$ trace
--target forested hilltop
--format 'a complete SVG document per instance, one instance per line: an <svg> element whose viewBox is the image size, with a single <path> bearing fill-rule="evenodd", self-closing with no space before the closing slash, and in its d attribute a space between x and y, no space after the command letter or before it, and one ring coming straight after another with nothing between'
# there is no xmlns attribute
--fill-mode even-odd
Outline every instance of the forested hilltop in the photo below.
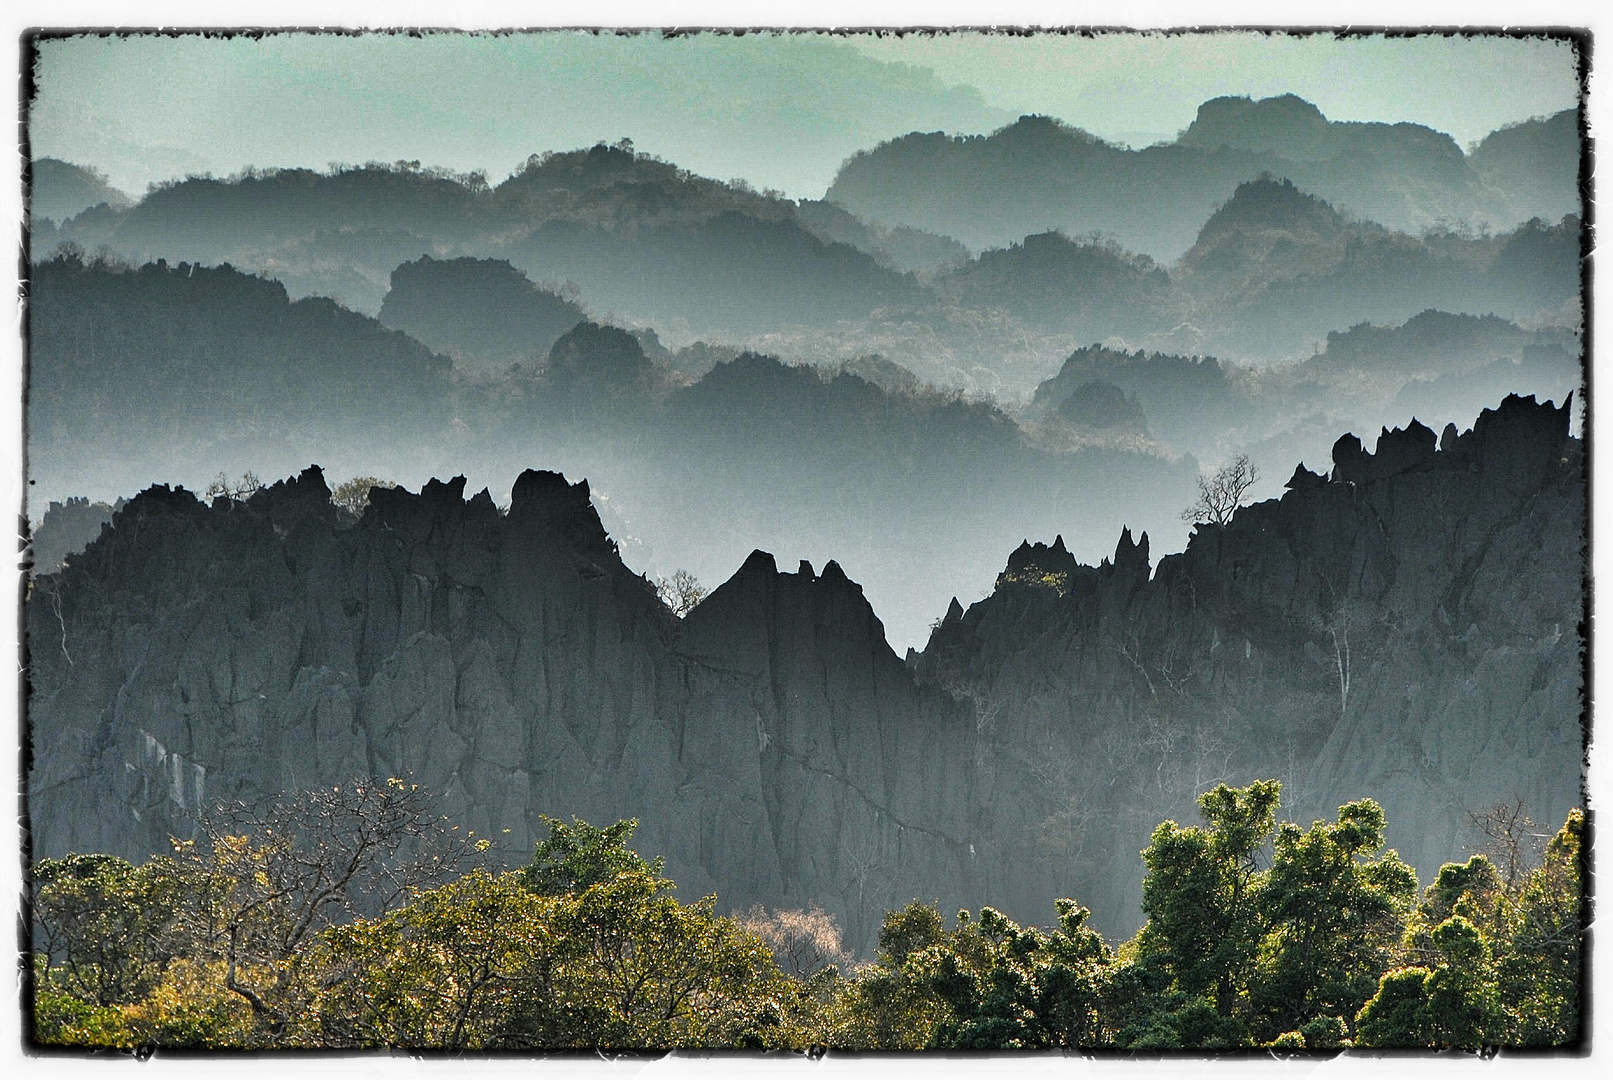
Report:
<svg viewBox="0 0 1613 1080"><path fill-rule="evenodd" d="M229 178L191 177L156 186L135 204L103 203L39 230L32 252L37 261L65 242L132 260L232 265L279 279L292 297L323 294L367 315L379 312L395 269L422 256L506 260L535 282L578 289L597 316L655 332L677 350L699 341L830 365L877 351L935 385L1021 399L1073 349L1094 343L1266 362L1301 359L1331 331L1402 322L1427 308L1573 327L1581 251L1577 114L1568 112L1497 132L1465 155L1448 136L1412 125L1335 124L1292 96L1259 102L1209 101L1177 142L1129 152L1043 118L1028 117L988 136L909 135L851 158L824 200L799 200L698 176L620 143L536 155L500 183L405 161L312 170L257 168Z"/></svg>
<svg viewBox="0 0 1613 1080"><path fill-rule="evenodd" d="M991 907L959 910L951 929L937 906L918 901L884 914L873 956L859 960L843 947L835 919L818 908L717 914L717 895L682 902L662 866L629 848L637 821L601 828L551 818L527 865L503 873L478 864L488 842L438 816L423 790L395 777L382 784L362 781L204 814L199 837L137 866L107 855L73 855L35 865L32 1037L41 1045L97 1048L546 1050L697 1049L1239 1050L1334 1052L1346 1047L1562 1047L1579 1043L1585 818L1575 809L1542 851L1518 805L1499 804L1481 819L1493 837L1487 852L1442 867L1428 886L1384 843L1384 812L1371 800L1355 800L1306 828L1278 820L1278 782L1214 788L1198 800L1202 825L1159 824L1143 852L1145 926L1127 942L1107 941L1075 900L1057 899L1050 929L1022 926Z"/></svg>
<svg viewBox="0 0 1613 1080"><path fill-rule="evenodd" d="M1157 259L1173 261L1191 245L1199 225L1239 184L1265 173L1290 180L1321 198L1396 230L1417 233L1457 220L1505 231L1535 216L1552 220L1578 211L1580 121L1575 109L1527 121L1493 133L1465 153L1452 137L1422 125L1329 121L1316 106L1290 93L1260 100L1226 96L1202 103L1192 124L1173 140L1131 151L1045 116L1026 116L986 136L915 132L854 155L842 168L825 197L872 221L921 228L956 237L976 249L1001 245L1053 225L1072 234L1101 232Z"/></svg>

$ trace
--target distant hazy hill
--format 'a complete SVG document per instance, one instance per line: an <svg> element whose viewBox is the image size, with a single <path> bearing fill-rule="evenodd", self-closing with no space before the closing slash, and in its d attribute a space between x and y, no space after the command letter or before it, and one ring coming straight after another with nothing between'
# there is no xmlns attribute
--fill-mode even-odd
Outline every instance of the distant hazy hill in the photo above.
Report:
<svg viewBox="0 0 1613 1080"><path fill-rule="evenodd" d="M796 206L796 216L803 226L824 241L848 244L872 255L883 265L902 272L933 273L963 262L968 258L968 249L952 238L902 226L891 228L871 226L837 204L825 201L801 200Z"/></svg>
<svg viewBox="0 0 1613 1080"><path fill-rule="evenodd" d="M66 257L35 265L30 283L28 408L31 475L48 483L73 475L130 474L149 477L155 469L264 469L284 452L308 453L308 443L423 439L449 419L449 362L416 341L322 298L289 301L283 285L232 269L158 263L126 270Z"/></svg>
<svg viewBox="0 0 1613 1080"><path fill-rule="evenodd" d="M726 211L703 221L616 229L560 219L549 220L506 248L510 261L538 280L565 279L576 283L591 305L634 319L664 323L681 319L697 332L757 333L793 325L814 325L866 316L880 306L919 302L928 297L915 281L881 265L871 256L845 244L825 243L791 219L769 220Z"/></svg>
<svg viewBox="0 0 1613 1080"><path fill-rule="evenodd" d="M1444 222L1463 221L1505 229L1537 215L1554 220L1577 211L1577 121L1572 112L1521 128L1468 159L1449 136L1419 125L1334 122L1301 98L1287 95L1271 99L1217 98L1202 105L1194 122L1176 141L1132 152L1046 117L1028 116L987 136L906 135L855 155L844 165L826 197L871 222L920 228L951 235L976 248L998 246L1054 227L1076 235L1096 231L1114 236L1126 247L1169 262L1190 246L1201 222L1243 182L1268 172L1390 228L1416 233Z"/></svg>
<svg viewBox="0 0 1613 1080"><path fill-rule="evenodd" d="M1038 385L1023 418L1056 431L1071 410L1086 408L1075 396L1095 384L1109 384L1142 409L1150 435L1173 451L1190 453L1206 464L1247 452L1273 484L1297 457L1312 463L1325 461L1338 429L1368 430L1404 424L1414 415L1435 426L1461 421L1508 394L1534 395L1540 400L1563 401L1582 384L1579 336L1569 328L1527 330L1503 318L1426 310L1401 323L1364 323L1328 334L1317 354L1302 362L1256 366L1224 362L1215 358L1090 346L1072 351L1056 375Z"/></svg>
<svg viewBox="0 0 1613 1080"><path fill-rule="evenodd" d="M1575 206L1578 201L1578 166L1581 147L1578 113L1573 110L1566 110L1547 117L1537 118L1499 129L1485 138L1472 150L1469 161L1482 185L1481 198L1492 202L1492 220L1498 222L1524 220L1532 216L1555 216L1542 208L1557 206Z"/></svg>
<svg viewBox="0 0 1613 1080"><path fill-rule="evenodd" d="M1057 232L1029 236L1021 243L985 252L943 277L939 284L943 294L964 305L999 308L1044 326L1089 330L1100 327L1103 333L1138 336L1170 325L1170 280L1165 270L1146 256L1132 254L1111 243L1073 240Z"/></svg>
<svg viewBox="0 0 1613 1080"><path fill-rule="evenodd" d="M956 241L827 202L802 202L700 177L621 145L537 156L499 185L407 163L336 170L253 171L229 181L192 179L155 190L136 207L87 210L56 235L36 235L36 253L62 238L91 251L104 244L133 258L234 265L281 281L290 296L325 295L360 313L379 313L400 265L434 266L389 302L387 320L487 371L539 356L581 313L561 307L529 324L511 313L540 302L520 275L546 293L585 299L589 313L681 348L699 340L735 355L749 349L832 365L878 352L932 383L1023 400L1074 349L1093 343L1261 362L1304 358L1329 334L1365 322L1394 325L1428 309L1570 322L1580 287L1579 218L1533 219L1505 233L1436 228L1418 236L1360 217L1360 208L1255 165L1288 166L1257 150L1263 137L1374 163L1419 159L1419 146L1445 146L1422 129L1328 123L1301 101L1207 103L1187 143L1132 153L1045 119L1030 118L990 137L913 136L858 159L895 185L882 190L908 208L929 204L979 226L976 236L1037 223L970 258ZM1181 259L1167 266L1124 238L1125 222L1180 233ZM472 274L477 260L508 264L505 286L453 285L443 275ZM716 357L662 355L651 345L652 359L698 376ZM1073 205L1089 229L1048 230ZM1518 128L1513 141L1560 131L1554 121ZM1499 161L1508 140L1500 135L1483 160ZM407 315L410 289L424 306Z"/></svg>
<svg viewBox="0 0 1613 1080"><path fill-rule="evenodd" d="M1551 345L1562 349L1568 344L1567 335L1530 332L1496 316L1459 315L1428 309L1398 326L1360 325L1327 334L1324 350L1309 362L1312 366L1336 368L1347 366L1404 376L1463 371L1498 358L1517 358L1525 347Z"/></svg>
<svg viewBox="0 0 1613 1080"><path fill-rule="evenodd" d="M1197 332L1196 347L1247 356L1290 355L1320 328L1341 329L1365 320L1381 323L1400 322L1427 308L1518 318L1561 308L1580 294L1580 222L1571 215L1554 224L1534 219L1505 234L1472 236L1443 231L1417 237L1351 218L1285 180L1262 179L1240 185L1231 198L1212 215L1175 268L1172 278L1191 298L1188 320Z"/></svg>
<svg viewBox="0 0 1613 1080"><path fill-rule="evenodd" d="M993 313L1013 320L998 332L1006 343L1030 331L1183 354L1202 353L1259 362L1302 358L1328 334L1363 322L1396 325L1427 309L1516 319L1566 311L1580 292L1580 231L1577 217L1550 224L1535 220L1503 235L1472 235L1447 232L1413 236L1354 218L1286 180L1264 177L1241 184L1204 222L1192 247L1169 269L1111 242L1042 232L1000 249L990 249L934 279L939 302L979 319Z"/></svg>
<svg viewBox="0 0 1613 1080"><path fill-rule="evenodd" d="M586 150L537 156L495 188L477 174L462 176L409 163L344 168L323 174L304 169L252 170L228 181L196 177L161 187L127 210L90 213L59 236L91 251L103 244L135 260L227 262L281 279L294 295L332 295L360 312L377 313L398 264L427 255L502 257L537 281L575 282L598 307L637 320L682 318L697 331L753 332L787 325L862 316L881 304L909 302L920 294L901 269L944 265L962 252L945 239L908 230L874 231L842 212L806 211L784 197L699 177L623 146L600 145ZM838 231L869 250L833 238Z"/></svg>
<svg viewBox="0 0 1613 1080"><path fill-rule="evenodd" d="M1245 389L1231 379L1222 364L1212 357L1187 357L1109 349L1096 345L1072 352L1056 376L1037 386L1030 408L1031 416L1042 416L1065 410L1080 389L1095 383L1112 386L1139 404L1155 432L1182 449L1196 444L1200 450L1213 446L1215 434L1229 427L1241 426L1249 421L1250 405ZM1183 439L1185 433L1198 431L1201 440Z"/></svg>
<svg viewBox="0 0 1613 1080"><path fill-rule="evenodd" d="M492 371L542 359L560 336L588 317L579 304L537 286L507 261L467 258L436 260L427 256L396 268L377 319L385 326L405 332L469 370Z"/></svg>
<svg viewBox="0 0 1613 1080"><path fill-rule="evenodd" d="M1215 149L1224 147L1271 154L1295 162L1332 160L1347 154L1370 154L1387 157L1405 165L1438 168L1437 162L1453 173L1460 173L1462 153L1453 138L1422 125L1329 121L1316 106L1291 93L1256 101L1247 97L1225 96L1202 103L1193 123L1177 138L1178 145Z"/></svg>
<svg viewBox="0 0 1613 1080"><path fill-rule="evenodd" d="M1534 395L1541 400L1565 401L1571 393L1582 394L1584 374L1579 336L1564 330L1525 330L1503 319L1425 311L1397 327L1363 325L1329 335L1324 350L1302 366L1307 377L1315 380L1319 397L1353 384L1375 385L1383 397L1394 394L1384 414L1389 418L1417 415L1433 425L1462 419L1482 403L1510 394ZM1583 401L1575 396L1575 417L1582 417Z"/></svg>
<svg viewBox="0 0 1613 1080"><path fill-rule="evenodd" d="M104 203L116 208L128 207L131 201L127 195L109 185L104 175L90 169L53 158L35 159L31 164L29 211L36 224L41 219L49 219L59 224L87 209Z"/></svg>

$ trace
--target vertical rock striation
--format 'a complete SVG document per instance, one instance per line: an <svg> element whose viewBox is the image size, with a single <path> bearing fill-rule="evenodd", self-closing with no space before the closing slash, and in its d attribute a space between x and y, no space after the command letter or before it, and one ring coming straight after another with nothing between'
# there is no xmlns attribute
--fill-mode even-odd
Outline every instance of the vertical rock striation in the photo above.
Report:
<svg viewBox="0 0 1613 1080"><path fill-rule="evenodd" d="M1281 498L1242 508L1227 525L1200 524L1183 554L1164 557L1149 576L1146 544L1123 534L1112 564L1049 570L1061 548L1021 547L990 597L940 624L914 666L922 682L951 687L992 718L990 740L979 752L1015 779L1010 803L1020 820L1000 840L1040 866L1003 880L1081 896L1113 933L1140 921L1141 847L1163 816L1195 821L1194 796L1216 783L1282 778L1286 811L1299 821L1331 816L1341 803L1367 795L1388 811L1391 843L1426 876L1476 842L1466 814L1521 795L1538 821L1556 821L1581 802L1586 484L1582 443L1568 437L1569 409L1511 396L1464 434L1448 433L1442 444L1420 423L1381 434L1372 453L1352 434L1337 441L1331 478L1298 469Z"/></svg>
<svg viewBox="0 0 1613 1080"><path fill-rule="evenodd" d="M973 893L967 849L973 823L967 710L942 692L917 688L858 587L831 562L822 573L781 574L760 551L683 624L662 607L650 583L625 568L591 505L588 485L530 470L517 480L505 515L484 491L466 500L463 477L421 491L376 490L356 527L341 524L320 470L312 468L241 503L223 499L207 507L185 491L154 487L127 504L103 538L58 575L41 577L29 609L31 750L29 802L35 856L94 849L138 858L189 832L201 800L246 798L340 781L354 774L410 777L445 795L448 812L519 860L543 832L538 814L642 818L640 841L692 895L719 890L725 905L822 903L865 932L895 898L924 894L963 900Z"/></svg>
<svg viewBox="0 0 1613 1080"><path fill-rule="evenodd" d="M1243 508L1225 526L1201 525L1184 553L1150 564L1147 536L1123 532L1112 560L1080 566L1059 539L1013 551L992 595L966 610L954 601L923 652L899 660L861 589L834 562L785 574L760 550L681 622L622 561L591 505L587 484L532 470L517 479L507 513L458 478L420 491L376 490L359 522L341 519L317 467L238 502L153 486L124 506L98 540L57 573L34 577L27 609L33 856L100 850L136 858L165 849L203 804L339 782L352 775L408 776L443 794L449 813L519 861L543 832L538 814L641 818L640 842L692 896L716 890L725 907L825 905L868 950L884 910L917 897L951 906L994 903L1022 920L1045 920L1053 896L1077 895L1109 934L1127 933L1140 919L1141 846L1162 816L1192 817L1194 796L1215 783L1281 777L1290 813L1305 821L1365 795L1386 805L1393 844L1426 875L1464 850L1465 811L1521 794L1538 820L1555 820L1580 801L1586 486L1581 443L1568 438L1568 410L1512 397L1466 432L1384 431L1371 454L1352 435L1338 441L1331 478L1297 469L1283 498Z"/></svg>

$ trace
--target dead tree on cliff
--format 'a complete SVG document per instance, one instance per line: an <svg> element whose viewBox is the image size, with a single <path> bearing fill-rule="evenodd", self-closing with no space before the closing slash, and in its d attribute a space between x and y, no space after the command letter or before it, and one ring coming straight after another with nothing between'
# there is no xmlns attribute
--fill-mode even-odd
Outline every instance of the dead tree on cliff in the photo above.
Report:
<svg viewBox="0 0 1613 1080"><path fill-rule="evenodd" d="M1198 500L1180 514L1182 519L1190 523L1208 522L1217 525L1224 525L1229 522L1248 491L1259 480L1259 473L1247 454L1242 454L1207 477L1201 474L1197 479L1200 494Z"/></svg>

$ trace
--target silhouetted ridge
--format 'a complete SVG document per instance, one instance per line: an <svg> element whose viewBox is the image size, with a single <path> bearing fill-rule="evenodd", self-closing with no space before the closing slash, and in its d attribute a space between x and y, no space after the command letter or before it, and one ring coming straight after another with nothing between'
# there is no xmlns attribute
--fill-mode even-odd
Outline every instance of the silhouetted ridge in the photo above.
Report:
<svg viewBox="0 0 1613 1080"><path fill-rule="evenodd" d="M29 604L33 810L37 851L97 850L142 857L185 831L191 788L176 802L165 779L181 766L212 796L241 799L361 773L410 776L446 794L455 817L524 859L544 814L560 806L597 819L638 816L679 879L736 907L825 905L868 947L894 892L1031 912L1050 894L1074 894L1118 927L1135 921L1141 872L1136 853L1161 815L1190 805L1208 780L1282 774L1298 817L1367 790L1390 806L1396 845L1430 866L1461 852L1460 803L1518 791L1546 817L1578 795L1584 488L1582 446L1567 436L1569 408L1512 397L1436 449L1426 425L1387 430L1328 480L1299 470L1283 497L1249 505L1151 567L1148 537L1122 529L1112 557L1086 567L1057 538L1014 549L992 595L967 609L950 602L923 654L898 660L869 601L834 561L786 574L760 549L680 621L619 558L584 485L541 470L520 475L506 516L458 477L412 492L379 490L356 526L336 515L314 468L247 498L202 505L186 491L155 486L131 501L88 549L34 593L61 601ZM1033 857L1055 836L1081 858ZM868 864L889 868L871 898Z"/></svg>
<svg viewBox="0 0 1613 1080"><path fill-rule="evenodd" d="M126 194L110 186L105 175L95 170L49 157L31 161L28 200L31 229L40 229L47 219L59 224L90 208L103 205L113 209L127 208L131 201Z"/></svg>
<svg viewBox="0 0 1613 1080"><path fill-rule="evenodd" d="M1431 865L1464 855L1473 841L1465 808L1519 795L1548 818L1580 799L1585 491L1583 444L1568 437L1569 408L1513 396L1481 415L1469 431L1440 440L1419 421L1381 432L1374 453L1347 435L1333 479L1297 467L1282 497L1243 506L1223 528L1198 528L1181 554L1163 556L1149 576L1146 544L1123 533L1112 563L1088 567L1055 557L1058 546L1020 545L992 596L940 620L923 652L908 659L919 680L968 697L991 734L985 770L1021 776L1009 805L1029 837L1057 837L1080 854L1067 878L1085 904L1123 920L1136 911L1141 872L1136 856L1164 800L1187 809L1207 785L1281 774L1286 806L1302 821L1367 790L1390 811L1391 842L1416 863ZM1062 880L1046 859L1018 872Z"/></svg>
<svg viewBox="0 0 1613 1080"><path fill-rule="evenodd" d="M425 256L399 266L391 272L390 287L377 318L384 325L401 331L475 369L494 370L543 358L560 337L588 317L579 305L536 286L506 260L463 258L441 261Z"/></svg>
<svg viewBox="0 0 1613 1080"><path fill-rule="evenodd" d="M1075 558L1065 549L1062 535L1058 535L1052 545L1025 541L1010 555L1004 573L998 577L999 584L1030 583L1040 583L1044 577L1072 573L1076 566Z"/></svg>
<svg viewBox="0 0 1613 1080"><path fill-rule="evenodd" d="M189 492L160 485L139 493L80 559L41 585L61 602L29 606L37 650L30 699L36 849L149 854L190 833L193 804L337 782L351 775L408 776L442 794L456 820L497 842L499 858L526 859L544 813L561 807L597 817L633 816L683 879L735 906L822 904L835 910L866 950L884 907L859 891L842 852L904 853L891 887L962 898L980 879L967 850L980 816L967 774L973 722L949 696L915 686L860 588L831 559L820 573L780 574L771 555L758 551L681 622L658 601L652 584L623 566L582 482L534 469L518 476L504 516L484 491L465 501L465 477L431 481L418 492L377 488L357 525L338 517L317 466L247 497L201 504ZM143 643L134 653L111 645L124 639Z"/></svg>
<svg viewBox="0 0 1613 1080"><path fill-rule="evenodd" d="M1112 562L1108 560L1099 568L1122 582L1129 582L1134 585L1141 585L1149 579L1151 569L1148 534L1144 532L1134 541L1129 527L1123 527Z"/></svg>
<svg viewBox="0 0 1613 1080"><path fill-rule="evenodd" d="M1313 239L1330 239L1345 227L1346 219L1329 203L1298 188L1288 179L1263 176L1255 180L1239 184L1232 196L1213 213L1200 230L1195 250L1215 241L1224 235L1242 229L1282 229ZM1191 262L1193 258L1191 251L1186 258Z"/></svg>

